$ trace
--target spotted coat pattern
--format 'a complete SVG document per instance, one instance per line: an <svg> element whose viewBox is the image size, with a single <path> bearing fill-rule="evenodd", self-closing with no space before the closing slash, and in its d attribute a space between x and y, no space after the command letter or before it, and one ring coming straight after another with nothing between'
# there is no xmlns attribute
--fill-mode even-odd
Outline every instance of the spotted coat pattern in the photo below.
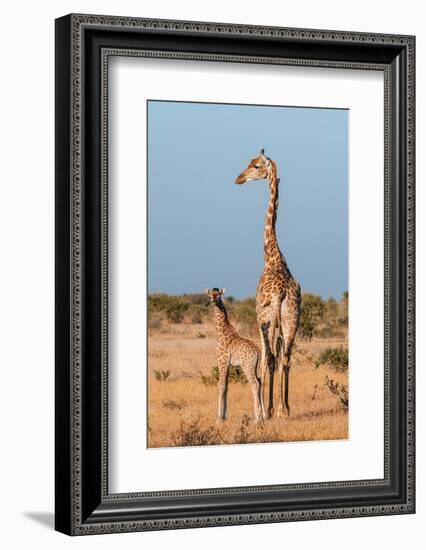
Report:
<svg viewBox="0 0 426 550"><path fill-rule="evenodd" d="M262 395L266 380L266 372L269 371L269 392L268 417L273 415L273 388L275 367L278 369L279 391L278 416L282 415L285 406L289 415L290 411L288 399L290 362L293 345L299 323L301 306L301 293L299 284L292 275L278 245L276 234L276 223L278 206L279 182L276 163L264 155L263 149L261 154L250 162L248 166L236 180L236 184L242 184L252 180L267 179L269 183L270 196L264 229L264 267L259 280L256 293L256 313L262 347L261 352L261 360L260 375L262 386ZM285 377L285 389L283 385L283 372Z"/></svg>
<svg viewBox="0 0 426 550"><path fill-rule="evenodd" d="M264 414L263 405L260 392L261 386L258 376L258 370L260 359L260 351L257 345L250 340L240 336L230 322L222 298L224 290L212 289L207 292L214 307L215 315L215 322L217 334L217 348L216 348L219 372L218 397L218 408L217 415L219 420L226 420L228 415L227 406L227 400L229 369L230 365L239 365L243 371L250 385L252 391L254 403L254 414L256 422L262 422Z"/></svg>

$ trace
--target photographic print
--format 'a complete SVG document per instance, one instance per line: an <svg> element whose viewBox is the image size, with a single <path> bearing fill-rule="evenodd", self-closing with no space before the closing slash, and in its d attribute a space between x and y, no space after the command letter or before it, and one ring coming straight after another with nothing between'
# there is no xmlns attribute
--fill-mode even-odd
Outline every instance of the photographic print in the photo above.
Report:
<svg viewBox="0 0 426 550"><path fill-rule="evenodd" d="M149 448L347 439L349 410L348 283L348 134L349 110L342 109L148 100L147 104L148 214L148 358L147 362L148 412L148 443Z"/></svg>
<svg viewBox="0 0 426 550"><path fill-rule="evenodd" d="M55 21L55 280L55 528L63 533L79 535L415 513L415 282L414 278L415 142L415 36L93 15L70 14ZM253 464L283 464L285 468L253 468Z"/></svg>

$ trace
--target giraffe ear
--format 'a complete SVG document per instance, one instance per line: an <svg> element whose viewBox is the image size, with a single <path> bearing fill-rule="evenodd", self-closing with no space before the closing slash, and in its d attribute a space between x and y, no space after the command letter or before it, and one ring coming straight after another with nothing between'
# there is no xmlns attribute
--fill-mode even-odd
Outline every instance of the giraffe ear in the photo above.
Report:
<svg viewBox="0 0 426 550"><path fill-rule="evenodd" d="M221 290L221 295L224 295L226 290L227 289L223 288Z"/></svg>
<svg viewBox="0 0 426 550"><path fill-rule="evenodd" d="M210 290L206 288L205 287L204 292L209 295L210 295Z"/></svg>

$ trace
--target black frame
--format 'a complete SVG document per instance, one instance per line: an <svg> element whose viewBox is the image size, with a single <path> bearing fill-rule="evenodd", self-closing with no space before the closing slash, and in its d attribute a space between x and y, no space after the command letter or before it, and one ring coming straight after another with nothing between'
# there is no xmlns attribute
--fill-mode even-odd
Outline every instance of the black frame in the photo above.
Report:
<svg viewBox="0 0 426 550"><path fill-rule="evenodd" d="M345 517L411 513L415 512L414 487L414 224L415 40L413 36L386 35L180 21L156 20L72 14L56 20L56 426L56 530L72 535ZM382 70L385 78L385 389L385 475L383 479L341 482L148 493L109 494L107 482L107 222L107 138L108 102L107 89L108 59L111 54L163 58L258 63Z"/></svg>

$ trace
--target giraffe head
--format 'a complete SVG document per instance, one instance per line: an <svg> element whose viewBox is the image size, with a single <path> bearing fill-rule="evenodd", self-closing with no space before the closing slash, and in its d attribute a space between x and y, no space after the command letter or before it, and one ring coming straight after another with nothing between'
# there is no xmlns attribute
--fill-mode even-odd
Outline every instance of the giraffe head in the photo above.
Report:
<svg viewBox="0 0 426 550"><path fill-rule="evenodd" d="M210 303L214 304L213 303L217 304L221 299L225 292L225 289L214 288L212 289L207 289L205 290L208 295L210 299Z"/></svg>
<svg viewBox="0 0 426 550"><path fill-rule="evenodd" d="M236 178L235 183L240 185L245 183L249 181L258 180L267 178L269 174L272 162L270 158L266 157L264 153L264 149L262 149L260 153L256 158L252 159L245 170Z"/></svg>

